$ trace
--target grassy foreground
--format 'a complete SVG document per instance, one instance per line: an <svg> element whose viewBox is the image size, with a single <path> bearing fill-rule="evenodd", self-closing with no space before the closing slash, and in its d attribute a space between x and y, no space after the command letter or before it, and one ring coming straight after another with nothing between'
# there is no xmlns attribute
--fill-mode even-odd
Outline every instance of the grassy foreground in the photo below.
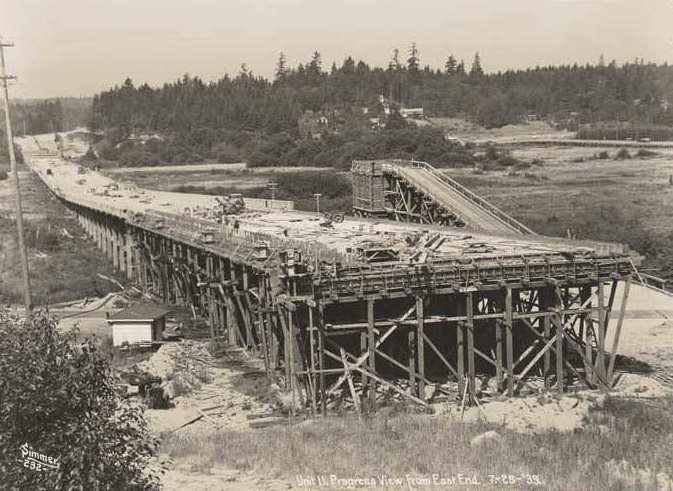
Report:
<svg viewBox="0 0 673 491"><path fill-rule="evenodd" d="M492 425L455 423L443 418L407 414L387 415L381 412L361 422L352 416L330 418L309 424L243 432L222 431L203 435L173 433L164 440L161 450L178 463L192 463L193 470L207 473L211 468L220 467L253 472L257 475L286 479L297 486L296 476L335 475L341 478L374 478L378 476L431 478L434 473L446 478L459 475L476 476L482 485L491 485L490 475L524 475L539 476L539 489L661 489L668 489L673 471L673 399L668 398L652 406L641 402L610 399L590 414L583 431L572 433L549 432L538 434L520 434ZM500 440L475 448L470 447L470 439L483 432L494 429L502 435ZM521 481L511 486L494 483L493 488L529 488L537 486ZM422 484L411 485L405 481L400 488L424 488Z"/></svg>

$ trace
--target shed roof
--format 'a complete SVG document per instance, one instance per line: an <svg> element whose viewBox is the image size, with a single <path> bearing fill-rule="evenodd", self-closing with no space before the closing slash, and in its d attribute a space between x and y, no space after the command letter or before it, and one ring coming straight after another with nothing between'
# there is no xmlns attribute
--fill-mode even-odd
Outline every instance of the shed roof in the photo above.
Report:
<svg viewBox="0 0 673 491"><path fill-rule="evenodd" d="M164 316L170 312L170 311L160 306L148 304L137 304L126 308L110 316L108 320L110 321L133 320L155 320Z"/></svg>

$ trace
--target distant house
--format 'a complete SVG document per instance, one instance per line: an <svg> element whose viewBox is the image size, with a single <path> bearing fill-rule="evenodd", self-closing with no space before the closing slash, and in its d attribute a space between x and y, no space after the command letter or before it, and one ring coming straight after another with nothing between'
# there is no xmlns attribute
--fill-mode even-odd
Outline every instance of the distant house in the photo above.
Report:
<svg viewBox="0 0 673 491"><path fill-rule="evenodd" d="M146 344L162 340L162 333L165 328L166 322L166 315L170 312L166 308L145 304L136 304L125 309L109 317L107 321L112 328L113 336L113 346L120 346L126 342L130 345L139 344Z"/></svg>
<svg viewBox="0 0 673 491"><path fill-rule="evenodd" d="M424 117L424 109L422 108L401 108L400 110L400 114L405 118L413 118L420 119Z"/></svg>

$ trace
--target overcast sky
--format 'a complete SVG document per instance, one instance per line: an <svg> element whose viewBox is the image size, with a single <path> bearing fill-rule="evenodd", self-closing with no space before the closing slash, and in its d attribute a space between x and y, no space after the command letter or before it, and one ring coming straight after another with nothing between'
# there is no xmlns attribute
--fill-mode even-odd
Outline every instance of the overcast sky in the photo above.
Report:
<svg viewBox="0 0 673 491"><path fill-rule="evenodd" d="M11 88L12 97L40 97L91 95L123 81L128 75L137 83L161 84L189 73L211 81L226 72L236 74L243 61L257 74L271 76L279 51L285 52L291 65L306 62L314 50L321 51L325 68L349 54L375 65L386 66L395 46L404 54L412 41L417 41L422 65L441 67L450 52L465 60L468 67L476 50L480 52L486 72L551 64L596 62L602 52L607 60L630 61L637 57L660 63L673 60L673 0L3 0L0 4L0 33L17 46L6 49L7 72L19 76L19 83Z"/></svg>

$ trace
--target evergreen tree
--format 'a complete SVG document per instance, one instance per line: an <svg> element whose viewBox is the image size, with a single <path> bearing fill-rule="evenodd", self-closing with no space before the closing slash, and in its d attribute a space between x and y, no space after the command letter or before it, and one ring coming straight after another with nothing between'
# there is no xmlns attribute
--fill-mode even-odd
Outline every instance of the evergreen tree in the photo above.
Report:
<svg viewBox="0 0 673 491"><path fill-rule="evenodd" d="M287 68L287 62L285 54L281 51L279 54L278 60L276 65L275 80L277 82L281 82L286 79L288 69Z"/></svg>
<svg viewBox="0 0 673 491"><path fill-rule="evenodd" d="M477 79L483 77L484 73L481 65L481 61L479 52L476 52L474 58L470 72L470 77Z"/></svg>
<svg viewBox="0 0 673 491"><path fill-rule="evenodd" d="M415 42L412 42L411 46L409 50L409 57L407 61L407 67L410 72L417 72L419 68L419 51Z"/></svg>
<svg viewBox="0 0 673 491"><path fill-rule="evenodd" d="M321 55L319 51L315 51L312 55L310 61L308 65L308 70L315 74L319 74L322 70L322 62Z"/></svg>
<svg viewBox="0 0 673 491"><path fill-rule="evenodd" d="M393 70L397 71L401 70L402 66L399 57L399 50L398 48L394 48L392 52L392 58L390 62L389 63L389 70Z"/></svg>
<svg viewBox="0 0 673 491"><path fill-rule="evenodd" d="M445 64L445 68L446 74L451 75L453 75L457 73L458 69L458 65L457 61L453 55L450 55L447 60Z"/></svg>

